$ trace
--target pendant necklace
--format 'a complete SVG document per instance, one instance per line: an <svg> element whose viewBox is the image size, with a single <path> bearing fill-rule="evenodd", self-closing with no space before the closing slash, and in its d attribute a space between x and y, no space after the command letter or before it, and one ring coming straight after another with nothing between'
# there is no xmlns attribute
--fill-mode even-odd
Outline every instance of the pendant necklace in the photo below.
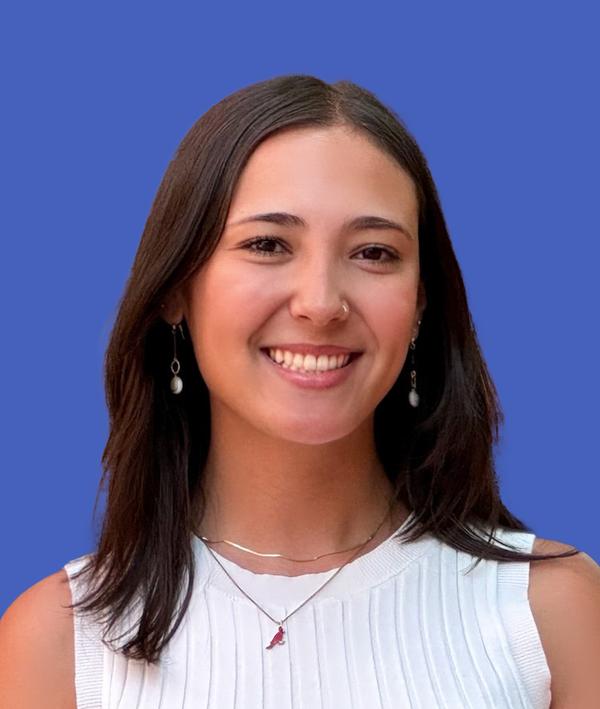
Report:
<svg viewBox="0 0 600 709"><path fill-rule="evenodd" d="M374 533L362 544L358 547L357 551L305 600L296 608L282 619L278 620L274 618L265 610L251 597L242 589L210 548L203 537L198 537L204 541L206 547L212 556L229 578L245 597L249 600L264 614L278 626L277 631L265 649L269 650L278 645L281 645L285 643L284 637L286 632L284 629L284 623L294 614L298 611L330 582L331 582L344 567L355 559L368 542L375 536L388 517L392 509L391 503L388 511ZM270 555L273 556L282 556L280 555Z"/></svg>

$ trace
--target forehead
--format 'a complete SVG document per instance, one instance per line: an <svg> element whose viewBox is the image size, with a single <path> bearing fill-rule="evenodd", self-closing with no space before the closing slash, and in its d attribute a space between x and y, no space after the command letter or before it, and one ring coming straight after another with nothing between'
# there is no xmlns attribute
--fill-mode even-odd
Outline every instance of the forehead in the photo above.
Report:
<svg viewBox="0 0 600 709"><path fill-rule="evenodd" d="M251 155L236 185L229 212L229 219L237 220L254 213L278 210L302 214L310 223L344 218L353 212L380 212L382 216L397 217L416 224L418 205L414 182L407 172L390 156L374 145L361 134L342 127L318 128L287 129L264 140Z"/></svg>

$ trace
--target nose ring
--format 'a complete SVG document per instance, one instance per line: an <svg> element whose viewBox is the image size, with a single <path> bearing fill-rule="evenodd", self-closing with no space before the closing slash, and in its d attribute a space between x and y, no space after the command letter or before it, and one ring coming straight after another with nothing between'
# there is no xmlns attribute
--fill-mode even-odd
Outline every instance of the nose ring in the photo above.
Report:
<svg viewBox="0 0 600 709"><path fill-rule="evenodd" d="M350 310L350 308L346 301L343 301L342 306L341 306L344 313L344 315L345 315L349 314Z"/></svg>

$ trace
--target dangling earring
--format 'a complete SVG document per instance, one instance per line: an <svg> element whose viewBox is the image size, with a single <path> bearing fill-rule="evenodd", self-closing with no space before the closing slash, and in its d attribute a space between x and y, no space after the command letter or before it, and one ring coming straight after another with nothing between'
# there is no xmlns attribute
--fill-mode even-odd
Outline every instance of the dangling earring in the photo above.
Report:
<svg viewBox="0 0 600 709"><path fill-rule="evenodd" d="M410 342L411 356L411 369L410 374L411 384L411 388L408 395L408 399L411 406L415 408L419 406L419 396L416 389L416 379L415 358L414 351L416 348L416 338L412 337ZM418 320L418 325L420 325L422 321Z"/></svg>
<svg viewBox="0 0 600 709"><path fill-rule="evenodd" d="M183 380L178 376L180 369L180 363L177 358L176 347L176 331L178 326L183 340L184 337L183 330L180 323L177 325L172 323L173 345L173 359L170 366L173 376L170 383L170 389L173 394L180 394L183 388Z"/></svg>

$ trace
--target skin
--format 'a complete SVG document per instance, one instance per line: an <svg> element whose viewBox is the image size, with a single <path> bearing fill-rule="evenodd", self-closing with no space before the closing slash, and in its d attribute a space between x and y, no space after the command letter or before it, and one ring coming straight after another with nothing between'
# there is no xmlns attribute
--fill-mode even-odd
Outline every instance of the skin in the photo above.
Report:
<svg viewBox="0 0 600 709"><path fill-rule="evenodd" d="M385 515L392 488L376 456L373 429L374 409L392 386L404 365L411 337L416 336L426 302L420 283L418 240L418 204L413 180L397 163L363 137L344 128L288 130L264 141L252 155L238 182L217 250L170 307L166 319L171 322L187 321L200 370L210 392L211 442L204 483L209 505L199 532L211 539L229 538L256 550L303 558L354 546L371 535ZM363 352L346 382L328 390L304 390L282 379L261 352L259 347L290 342L342 345ZM345 553L306 564L261 559L219 544L217 551L252 570L289 575L334 568L350 557ZM345 221L359 215L374 215L400 222L407 232L369 228L350 233L342 228ZM282 226L263 222L235 224L246 217L263 212L287 212L302 217L307 226ZM276 252L270 257L242 248L253 236L276 235L281 245L260 244L260 248ZM365 552L394 530L406 516L407 511L399 505ZM347 318L340 308L343 298L351 307Z"/></svg>
<svg viewBox="0 0 600 709"><path fill-rule="evenodd" d="M288 132L265 141L253 155L238 185L228 222L257 211L287 211L304 217L308 227L291 229L262 224L227 229L217 252L188 288L170 304L165 317L173 323L187 316L200 369L209 386L214 428L206 473L211 503L200 532L225 533L251 547L271 551L275 538L278 550L302 556L338 548L370 534L382 516L390 489L375 458L372 433L372 412L401 369L425 301L419 290L418 245L391 233L340 234L340 225L349 214L376 213L399 219L416 235L416 202L410 179L381 153L355 135L330 129L322 131ZM531 562L528 596L552 678L552 709L597 709L600 686L600 567L584 552L573 558ZM64 607L72 601L64 569L31 586L13 602L0 621L0 706L24 709L76 709L72 613ZM269 375L257 347L293 340L350 345L365 350L360 369L341 387L326 392L307 392ZM290 251L269 261L240 250L240 244L252 235L277 233ZM386 244L401 251L402 263L388 269L352 258L364 244ZM556 553L572 548L560 542L536 538L533 553ZM303 572L296 567L269 564L253 570L290 574ZM327 563L304 568L315 572L344 562L343 555L324 559ZM386 533L403 521L407 510L397 509ZM352 306L348 318L339 316L341 297ZM226 552L236 562L253 569L247 558ZM381 542L383 531L368 547Z"/></svg>

